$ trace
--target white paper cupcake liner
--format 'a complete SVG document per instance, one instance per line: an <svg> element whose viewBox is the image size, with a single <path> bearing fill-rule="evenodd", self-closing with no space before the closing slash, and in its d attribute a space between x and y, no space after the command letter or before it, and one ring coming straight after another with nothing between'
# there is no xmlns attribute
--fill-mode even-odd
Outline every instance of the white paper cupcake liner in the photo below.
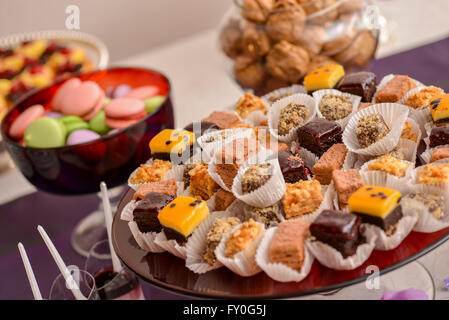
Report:
<svg viewBox="0 0 449 320"><path fill-rule="evenodd" d="M217 260L213 265L207 263L204 258L204 254L206 251L206 241L207 235L212 225L217 218L232 217L231 212L222 211L218 212L214 212L204 221L195 229L191 237L190 236L186 245L187 256L186 261L186 267L192 271L196 273L201 274L217 269L223 266L221 262Z"/></svg>
<svg viewBox="0 0 449 320"><path fill-rule="evenodd" d="M213 160L209 163L208 168L208 172L209 174L212 178L221 188L225 190L226 191L231 192L233 191L229 188L227 186L224 182L220 175L216 172L216 165L214 160Z"/></svg>
<svg viewBox="0 0 449 320"><path fill-rule="evenodd" d="M246 119L244 119L243 123L251 126L254 127L260 126L261 123L268 121L268 113L265 113L259 110L257 110L252 112L251 112Z"/></svg>
<svg viewBox="0 0 449 320"><path fill-rule="evenodd" d="M358 154L348 151L344 161L342 169L344 170L353 169L360 169L360 167L358 168L355 167L355 165L358 159Z"/></svg>
<svg viewBox="0 0 449 320"><path fill-rule="evenodd" d="M318 90L313 93L313 97L314 97L316 101L317 109L316 113L318 118L325 118L320 111L319 106L323 96L330 94L331 95L342 95L347 97L351 100L352 104L352 109L351 113L346 116L345 118L337 120L331 120L336 122L344 129L352 116L356 113L358 109L360 104L361 98L360 96L354 95L347 93L342 92L338 90L332 89L325 89L321 90Z"/></svg>
<svg viewBox="0 0 449 320"><path fill-rule="evenodd" d="M340 203L338 198L338 194L336 190L333 181L329 186L328 188L330 199L332 203L333 207L333 209L345 212L349 212L349 206L346 206L346 208L342 208L340 207Z"/></svg>
<svg viewBox="0 0 449 320"><path fill-rule="evenodd" d="M407 120L408 124L409 123L416 138L416 142L412 140L408 139L400 138L397 146L404 154L405 160L413 162L417 161L416 160L417 152L419 145L420 142L422 138L422 131L420 125L411 117L410 116Z"/></svg>
<svg viewBox="0 0 449 320"><path fill-rule="evenodd" d="M414 169L414 163L406 161L404 161L408 166L404 177L397 177L384 171L374 170L369 170L369 164L379 161L376 159L365 163L360 170L360 174L363 180L366 185L373 185L382 186L397 190L401 192L401 194L408 194Z"/></svg>
<svg viewBox="0 0 449 320"><path fill-rule="evenodd" d="M423 185L416 185L412 188L411 192L417 193L425 195L428 194L443 196L444 202L444 215L442 219L436 219L429 211L422 202L414 199L404 198L401 201L402 209L404 214L417 214L417 221L414 227L414 231L426 233L430 233L438 231L449 227L449 197L448 193L441 189L436 188Z"/></svg>
<svg viewBox="0 0 449 320"><path fill-rule="evenodd" d="M407 107L399 104L385 103L377 104L361 110L354 114L349 121L343 133L343 141L349 151L359 154L366 155L379 155L384 154L394 149L398 143L406 120L407 120L409 111ZM360 146L356 134L356 129L361 118L367 115L377 113L381 114L387 125L390 129L390 131L385 137L365 148L360 148Z"/></svg>
<svg viewBox="0 0 449 320"><path fill-rule="evenodd" d="M274 96L275 95L283 95L289 93L289 96L292 95L300 93L305 94L307 94L307 90L304 86L300 85L294 85L287 87L278 89L271 92L261 97L261 98L265 103L268 107L269 106L273 105L269 102L270 97ZM276 102L281 99L278 99L274 102Z"/></svg>
<svg viewBox="0 0 449 320"><path fill-rule="evenodd" d="M274 159L257 162L251 158L240 167L237 175L233 182L232 191L233 195L238 199L252 206L262 208L272 205L280 200L286 192L286 185L277 158ZM271 167L271 177L266 183L257 189L247 194L243 194L242 189L242 177L249 167L256 163L268 163Z"/></svg>
<svg viewBox="0 0 449 320"><path fill-rule="evenodd" d="M132 200L129 202L128 202L122 210L120 218L125 221L133 221L133 212L136 207L137 207L138 203L138 201Z"/></svg>
<svg viewBox="0 0 449 320"><path fill-rule="evenodd" d="M386 251L391 250L397 247L408 235L413 229L418 219L417 215L410 212L407 212L412 215L404 215L399 221L396 229L394 233L390 236L387 235L384 230L383 230L377 226L370 224L362 224L365 229L365 236L368 238L374 237L376 239L375 244L375 249L380 250Z"/></svg>
<svg viewBox="0 0 449 320"><path fill-rule="evenodd" d="M375 102L375 97L378 92L390 81L397 75L394 74L389 74L385 76L384 76L377 86L376 90L376 94L373 97L372 103L373 102ZM414 79L412 79L415 83L417 88L424 87L426 86L422 83ZM398 101L397 103L399 103Z"/></svg>
<svg viewBox="0 0 449 320"><path fill-rule="evenodd" d="M262 239L265 232L265 228L263 224L257 223L262 227L262 231L260 233L250 244L246 249L242 251L235 254L233 258L230 258L225 255L226 242L229 237L235 230L241 226L241 224L233 228L230 232L225 235L216 249L215 252L218 261L219 261L225 266L232 271L237 274L244 277L248 277L256 274L261 272L261 268L257 264L255 260L256 251Z"/></svg>
<svg viewBox="0 0 449 320"><path fill-rule="evenodd" d="M308 240L306 243L308 248L312 253L317 260L323 265L331 269L338 270L351 270L355 269L363 264L369 257L374 249L376 240L376 236L372 236L366 239L367 242L358 246L356 253L354 255L344 258L341 253L329 245L319 241Z"/></svg>
<svg viewBox="0 0 449 320"><path fill-rule="evenodd" d="M290 96L279 100L274 103L269 111L268 117L268 121L270 132L276 139L282 142L288 143L294 140L296 136L296 132L299 127L303 126L315 118L316 112L316 101L310 96L306 94L299 93ZM278 123L280 115L281 110L285 107L291 103L295 103L306 106L309 111L308 116L303 123L291 129L288 134L282 136L278 134Z"/></svg>
<svg viewBox="0 0 449 320"><path fill-rule="evenodd" d="M154 238L154 243L166 251L177 257L185 260L187 256L186 249L186 247L184 246L179 245L175 240L168 240L164 232L162 231L156 235L155 240Z"/></svg>
<svg viewBox="0 0 449 320"><path fill-rule="evenodd" d="M422 137L424 137L428 136L428 135L425 129L426 124L432 122L432 119L430 111L428 107L422 107L424 108L416 109L410 109L410 112L409 117L415 120L419 127L422 133Z"/></svg>
<svg viewBox="0 0 449 320"><path fill-rule="evenodd" d="M132 221L131 220L128 224L128 225L133 236L140 248L148 252L157 253L166 251L164 249L155 243L155 237L156 239L158 233L154 232L143 233L139 230L136 222Z"/></svg>
<svg viewBox="0 0 449 320"><path fill-rule="evenodd" d="M427 148L420 156L422 161L427 164L428 162L429 164L432 155L435 150L441 148L449 148L449 145L441 145L434 148Z"/></svg>
<svg viewBox="0 0 449 320"><path fill-rule="evenodd" d="M140 166L134 170L130 175L128 179L128 186L134 190L137 190L140 184L135 184L131 182L131 179L135 177L137 172L140 168ZM152 164L153 160L151 157L150 159L145 162L144 164Z"/></svg>
<svg viewBox="0 0 449 320"><path fill-rule="evenodd" d="M433 188L437 190L442 189L440 190L444 190L449 193L449 183L431 184L422 184L418 183L418 172L423 169L425 165L431 166L435 166L449 163L449 159L443 159L415 168L412 175L411 181L413 184L426 186L432 189Z"/></svg>
<svg viewBox="0 0 449 320"><path fill-rule="evenodd" d="M228 215L230 216L237 217L243 222L249 220L250 216L247 211L247 209L248 205L242 201L237 199L225 210Z"/></svg>
<svg viewBox="0 0 449 320"><path fill-rule="evenodd" d="M299 282L306 278L309 273L314 260L314 258L307 247L304 248L305 253L303 264L300 271L291 268L281 263L271 263L269 257L269 249L278 229L276 226L267 230L257 250L256 257L256 262L259 266L268 276L277 281L282 282Z"/></svg>
<svg viewBox="0 0 449 320"><path fill-rule="evenodd" d="M183 182L183 179L184 165L172 165L172 168L170 169L166 172L161 180L168 180L174 178L175 178L177 182ZM138 191L137 190L142 183L136 184L131 182L131 179L135 177L137 172L140 168L141 167L137 167L131 174L128 179L128 186L134 190L134 191ZM144 164L152 164L153 160L154 159L150 159Z"/></svg>
<svg viewBox="0 0 449 320"><path fill-rule="evenodd" d="M330 186L333 185L333 181L329 186L323 186L322 184L323 200L320 205L314 212L298 217L293 217L286 220L302 220L311 223L320 215L323 210L328 209L333 209L333 204L331 190Z"/></svg>

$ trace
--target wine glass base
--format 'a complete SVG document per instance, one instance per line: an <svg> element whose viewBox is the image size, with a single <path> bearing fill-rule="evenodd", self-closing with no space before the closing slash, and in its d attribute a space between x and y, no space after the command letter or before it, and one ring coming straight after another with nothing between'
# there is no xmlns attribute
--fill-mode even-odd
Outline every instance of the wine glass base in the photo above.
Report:
<svg viewBox="0 0 449 320"><path fill-rule="evenodd" d="M72 232L71 239L71 244L73 248L76 252L82 256L87 257L90 250L93 246L96 243L107 238L107 231L104 222L104 216L103 212L99 211L95 211L90 214L78 223Z"/></svg>
<svg viewBox="0 0 449 320"><path fill-rule="evenodd" d="M326 293L299 298L299 300L380 300L386 290L397 291L413 288L424 291L432 301L435 297L435 289L432 277L426 268L420 263L416 261L401 268L383 275L379 279L378 288L368 289L366 283L364 282L338 290Z"/></svg>

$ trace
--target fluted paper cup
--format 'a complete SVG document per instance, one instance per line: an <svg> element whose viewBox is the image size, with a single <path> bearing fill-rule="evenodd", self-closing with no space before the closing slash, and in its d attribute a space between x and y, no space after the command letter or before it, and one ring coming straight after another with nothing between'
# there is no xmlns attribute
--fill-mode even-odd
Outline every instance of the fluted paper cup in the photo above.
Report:
<svg viewBox="0 0 449 320"><path fill-rule="evenodd" d="M449 183L428 184L422 184L418 183L418 172L424 168L426 166L436 166L440 165L449 164L449 159L443 159L421 166L417 167L413 172L412 176L411 181L413 184L427 186L430 188L432 188L444 190L449 193Z"/></svg>
<svg viewBox="0 0 449 320"><path fill-rule="evenodd" d="M143 233L139 230L136 222L132 221L131 221L127 223L133 236L139 246L139 247L148 252L157 253L166 251L164 249L155 243L155 239L158 234L157 232L151 232Z"/></svg>
<svg viewBox="0 0 449 320"><path fill-rule="evenodd" d="M265 232L265 228L263 224L258 223L262 228L260 233L250 244L246 249L235 254L233 258L227 257L225 253L226 242L230 235L242 225L238 225L225 235L215 250L215 254L217 258L222 264L235 273L241 276L246 277L252 276L262 271L261 269L257 264L255 260L256 251L262 239Z"/></svg>
<svg viewBox="0 0 449 320"><path fill-rule="evenodd" d="M187 268L196 273L201 274L217 269L223 266L221 262L217 260L212 266L204 260L204 255L206 251L206 243L207 235L210 229L217 218L233 217L230 212L222 211L218 211L213 213L195 229L192 235L188 240L186 247L187 252L186 265Z"/></svg>
<svg viewBox="0 0 449 320"><path fill-rule="evenodd" d="M351 270L355 269L360 266L368 259L375 247L376 238L374 235L369 238L367 237L367 242L359 245L355 254L351 256L344 258L341 253L332 247L327 244L320 241L312 240L308 240L306 243L308 248L312 253L317 260L323 265L331 269L338 270Z"/></svg>
<svg viewBox="0 0 449 320"><path fill-rule="evenodd" d="M154 243L166 251L177 257L185 260L187 255L186 252L186 247L184 246L179 245L175 240L168 240L164 232L162 231L156 235L155 240L154 238Z"/></svg>
<svg viewBox="0 0 449 320"><path fill-rule="evenodd" d="M424 195L433 195L442 196L444 200L444 215L442 219L436 219L433 215L423 203L417 200L408 198L402 198L401 203L403 213L408 215L413 214L417 214L418 219L414 227L414 231L426 233L432 233L449 227L449 194L444 190L424 185L414 185L411 191L417 193Z"/></svg>
<svg viewBox="0 0 449 320"><path fill-rule="evenodd" d="M344 161L342 169L344 170L353 169L359 169L361 168L356 168L355 165L358 159L358 154L348 151Z"/></svg>
<svg viewBox="0 0 449 320"><path fill-rule="evenodd" d="M281 263L272 263L269 258L269 252L270 246L276 234L278 227L274 227L267 230L257 250L256 257L256 262L259 266L268 276L277 281L282 282L299 282L306 278L309 273L314 260L313 255L309 251L306 245L303 252L305 253L303 264L300 271L293 269L288 266Z"/></svg>
<svg viewBox="0 0 449 320"><path fill-rule="evenodd" d="M288 143L292 141L296 138L296 133L297 129L306 124L315 118L316 112L316 103L315 99L310 96L306 94L299 93L290 96L279 100L274 103L269 111L268 116L268 121L270 132L277 140L283 142ZM290 130L288 134L284 135L278 135L278 123L280 115L281 110L291 103L296 103L305 106L308 110L308 115L304 121L304 122L296 126Z"/></svg>
<svg viewBox="0 0 449 320"><path fill-rule="evenodd" d="M132 200L129 202L128 202L122 210L120 218L125 221L133 221L134 216L133 213L134 209L137 207L138 203L138 201Z"/></svg>
<svg viewBox="0 0 449 320"><path fill-rule="evenodd" d="M370 224L363 224L365 230L365 234L368 238L373 237L376 239L375 244L375 249L380 250L386 251L391 250L397 247L407 236L413 229L418 219L417 213L407 212L407 215L404 214L402 218L398 221L397 226L395 231L392 235L388 236L382 229L377 226Z"/></svg>
<svg viewBox="0 0 449 320"><path fill-rule="evenodd" d="M271 177L262 186L247 194L243 194L242 187L242 180L243 176L250 166L257 163L253 158L251 158L241 166L233 183L232 190L233 195L238 199L252 206L262 208L272 205L280 200L286 191L286 185L277 159L263 160L259 163L266 163L270 164L271 170Z"/></svg>
<svg viewBox="0 0 449 320"><path fill-rule="evenodd" d="M166 172L161 180L168 180L174 178L175 178L177 182L183 182L184 165L176 165L172 164L172 167ZM131 182L131 179L135 177L137 172L140 168L141 167L137 167L131 174L128 179L128 186L135 191L137 191L137 190L142 183L136 184ZM152 164L153 160L154 159L150 159L144 164Z"/></svg>
<svg viewBox="0 0 449 320"><path fill-rule="evenodd" d="M408 193L413 175L414 167L414 163L406 161L402 161L408 165L404 177L398 177L391 174L387 172L378 170L370 170L369 167L370 164L379 160L375 159L365 163L360 170L360 174L363 180L366 185L373 185L382 186L397 190L404 194Z"/></svg>
<svg viewBox="0 0 449 320"><path fill-rule="evenodd" d="M270 103L270 99L273 97L286 95L286 97L289 96L300 93L305 94L307 94L307 90L304 86L300 85L294 85L287 87L278 89L271 92L261 97L261 98L265 103L267 106L271 106L273 103L283 98L277 99L272 103Z"/></svg>
<svg viewBox="0 0 449 320"><path fill-rule="evenodd" d="M434 148L427 148L420 156L422 161L427 164L428 163L429 163L433 153L436 149L443 148L449 148L449 145L441 145Z"/></svg>
<svg viewBox="0 0 449 320"><path fill-rule="evenodd" d="M127 182L129 187L133 189L133 190L137 190L140 184L136 184L131 182L131 179L135 177L137 172L140 168L140 166L134 170L130 175ZM153 159L151 158L144 163L144 164L148 164L151 165L153 161Z"/></svg>
<svg viewBox="0 0 449 320"><path fill-rule="evenodd" d="M343 141L348 149L348 151L363 155L371 155L373 156L387 153L395 148L399 141L405 122L408 117L409 109L403 105L391 103L384 103L380 104L376 104L361 110L354 114L349 121L343 133ZM365 148L361 148L356 135L356 129L361 118L370 114L374 114L379 113L383 118L390 130L386 136L376 142Z"/></svg>
<svg viewBox="0 0 449 320"><path fill-rule="evenodd" d="M350 99L352 103L352 110L350 114L343 118L338 120L330 120L336 122L344 129L352 116L352 115L356 113L358 109L360 104L361 98L360 96L354 95L347 93L342 92L338 90L332 89L325 89L321 90L318 90L313 93L313 97L315 98L317 107L317 118L326 118L322 114L319 107L322 99L325 95L342 95ZM329 120L331 119L326 119Z"/></svg>

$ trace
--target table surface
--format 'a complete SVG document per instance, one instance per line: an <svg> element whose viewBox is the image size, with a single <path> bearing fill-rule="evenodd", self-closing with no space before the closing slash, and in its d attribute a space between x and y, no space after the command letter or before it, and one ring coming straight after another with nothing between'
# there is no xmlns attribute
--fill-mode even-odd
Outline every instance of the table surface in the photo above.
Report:
<svg viewBox="0 0 449 320"><path fill-rule="evenodd" d="M163 72L170 78L172 83L176 126L179 127L207 115L211 110L229 105L236 101L242 92L223 68L223 58L218 49L216 29L212 29L169 45L152 50L112 64L118 66L141 66L154 68ZM393 39L378 50L377 57L381 58L435 41L449 36L449 26L446 14L449 10L449 0L433 0L424 7L422 0L378 0L374 3L379 5L382 14L392 20L390 24L393 34ZM54 196L48 195L37 199L35 190L16 169L0 175L0 198L1 214L8 209L9 203L16 203L24 201L35 202L40 211L28 214L42 213L47 205L52 202ZM438 257L449 255L449 242L418 260L427 268L434 278L437 299L449 299L449 292L443 287L442 279L449 277L449 266L438 265ZM48 253L35 250L30 262L41 272L55 272L54 268L50 267L51 262ZM22 279L23 283L17 283L23 290L23 295L14 298L30 298L29 289L23 269L11 271L11 266L5 270L1 270L0 274ZM27 247L27 239L34 245L39 239L29 236L29 232L36 233L35 226L28 226L14 234L14 244L22 240ZM2 247L0 253L4 257L13 257L18 259L18 252L15 246ZM0 298L8 299L8 289L3 286L0 290ZM86 201L90 210L96 208L91 196ZM24 213L22 220L17 219L16 228L25 223L27 217ZM146 298L167 298L171 296L161 293ZM62 253L72 250L68 242L64 248L59 248ZM71 263L81 263L82 259L75 259ZM39 259L44 254L46 262ZM45 214L41 218L45 222ZM55 230L60 234L62 230ZM383 67L378 65L379 70Z"/></svg>

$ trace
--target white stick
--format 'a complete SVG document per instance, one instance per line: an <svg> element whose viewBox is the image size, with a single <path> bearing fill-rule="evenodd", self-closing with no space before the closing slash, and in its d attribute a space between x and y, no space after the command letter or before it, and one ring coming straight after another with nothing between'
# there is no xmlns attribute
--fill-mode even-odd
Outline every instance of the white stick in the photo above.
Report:
<svg viewBox="0 0 449 320"><path fill-rule="evenodd" d="M19 242L18 244L18 248L23 262L28 279L32 290L33 295L35 300L43 300L40 290L33 271L23 244Z"/></svg>
<svg viewBox="0 0 449 320"><path fill-rule="evenodd" d="M108 239L111 256L113 267L113 271L118 274L122 269L121 263L113 247L112 242L112 234L111 230L112 226L112 221L113 217L107 189L105 182L101 182L100 186L103 203L105 220L106 230L107 228Z"/></svg>
<svg viewBox="0 0 449 320"><path fill-rule="evenodd" d="M67 286L71 291L76 300L88 300L81 292L77 284L73 278L71 274L53 243L46 232L43 227L39 225L37 229L43 239L53 258L58 267L66 282Z"/></svg>

